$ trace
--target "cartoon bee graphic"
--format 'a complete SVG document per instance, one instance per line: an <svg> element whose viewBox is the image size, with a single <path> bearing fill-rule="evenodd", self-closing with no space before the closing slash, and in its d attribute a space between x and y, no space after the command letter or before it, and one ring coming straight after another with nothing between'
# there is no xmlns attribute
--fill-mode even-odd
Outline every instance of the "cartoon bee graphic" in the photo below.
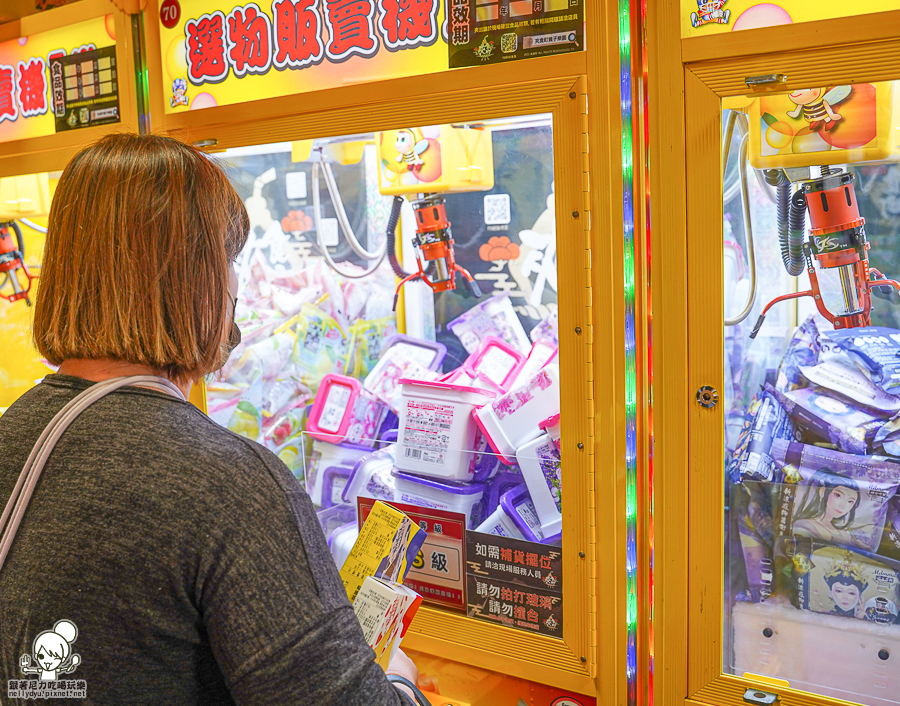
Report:
<svg viewBox="0 0 900 706"><path fill-rule="evenodd" d="M410 171L417 171L424 163L420 155L426 151L428 147L428 142L423 136L419 128L410 129L402 129L398 131L395 143L395 148L398 154L395 158L396 162L405 164Z"/></svg>
<svg viewBox="0 0 900 706"><path fill-rule="evenodd" d="M790 118L797 118L802 114L803 118L809 123L810 130L817 131L823 127L827 131L831 131L842 117L839 113L834 112L833 107L847 98L851 92L851 88L848 84L834 87L827 91L823 88L800 89L790 93L788 97L797 107L793 110L786 113Z"/></svg>

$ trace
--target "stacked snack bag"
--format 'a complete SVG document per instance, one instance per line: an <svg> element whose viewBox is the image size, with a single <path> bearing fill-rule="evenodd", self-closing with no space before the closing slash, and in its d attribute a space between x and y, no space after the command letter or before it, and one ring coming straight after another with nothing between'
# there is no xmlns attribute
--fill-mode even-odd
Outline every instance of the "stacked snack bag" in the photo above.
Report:
<svg viewBox="0 0 900 706"><path fill-rule="evenodd" d="M738 599L756 602L790 600L797 609L876 622L883 625L900 625L900 495L900 331L877 327L819 332L812 316L794 334L778 370L751 401L738 442L727 466L737 538L747 577Z"/></svg>

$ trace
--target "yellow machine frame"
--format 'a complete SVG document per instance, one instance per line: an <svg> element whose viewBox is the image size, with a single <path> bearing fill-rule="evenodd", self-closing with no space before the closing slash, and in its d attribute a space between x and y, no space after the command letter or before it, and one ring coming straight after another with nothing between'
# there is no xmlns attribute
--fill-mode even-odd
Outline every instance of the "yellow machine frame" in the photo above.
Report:
<svg viewBox="0 0 900 706"><path fill-rule="evenodd" d="M845 703L789 688L782 683L722 674L723 568L723 409L702 409L694 399L701 385L723 386L722 222L723 208L717 184L721 184L721 98L749 94L745 77L779 73L788 77L779 92L810 86L881 81L900 77L900 11L684 39L679 36L680 3L676 0L659 0L648 11L653 214L652 279L654 290L654 399L655 454L654 691L657 705L693 704L742 705L744 690L755 687L776 694L785 706L806 706Z"/></svg>
<svg viewBox="0 0 900 706"><path fill-rule="evenodd" d="M421 609L404 643L411 649L596 697L601 704L625 703L626 608L625 597L625 419L624 266L618 49L618 19L615 4L588 4L586 52L353 85L292 96L255 101L251 110L243 104L165 115L155 3L146 14L150 100L153 129L193 143L213 141L210 150L393 128L539 113L553 114L560 283L560 345L562 358L565 456L574 460L564 471L573 502L564 510L564 640L558 640L488 624L428 608Z"/></svg>
<svg viewBox="0 0 900 706"><path fill-rule="evenodd" d="M84 146L111 132L138 132L137 95L130 77L135 76L134 50L131 17L118 9L108 0L82 0L77 2L0 25L0 42L49 31L92 18L111 14L115 16L116 39L116 57L120 78L119 105L122 122L34 138L0 142L0 177L61 170L70 159Z"/></svg>

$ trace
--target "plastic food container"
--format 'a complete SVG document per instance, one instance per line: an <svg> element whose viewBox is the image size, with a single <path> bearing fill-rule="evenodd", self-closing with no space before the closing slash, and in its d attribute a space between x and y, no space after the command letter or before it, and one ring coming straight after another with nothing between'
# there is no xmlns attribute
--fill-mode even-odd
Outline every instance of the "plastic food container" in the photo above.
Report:
<svg viewBox="0 0 900 706"><path fill-rule="evenodd" d="M533 375L546 365L552 362L557 362L558 354L558 345L547 339L542 338L535 341L525 363L522 367L516 379L509 389L517 386L517 382L527 380Z"/></svg>
<svg viewBox="0 0 900 706"><path fill-rule="evenodd" d="M539 428L549 434L557 448L557 449L561 451L561 438L560 415L556 414L551 416L539 423Z"/></svg>
<svg viewBox="0 0 900 706"><path fill-rule="evenodd" d="M531 498L528 489L525 485L521 485L501 495L500 506L526 540L534 542L539 542L543 540L545 535L542 529L541 522Z"/></svg>
<svg viewBox="0 0 900 706"><path fill-rule="evenodd" d="M311 455L306 459L305 474L307 492L316 508L322 506L324 480L324 471L332 466L346 465L352 467L359 459L372 451L369 447L349 443L333 444L313 439Z"/></svg>
<svg viewBox="0 0 900 706"><path fill-rule="evenodd" d="M356 507L357 498L363 497L390 502L395 501L395 480L392 474L393 465L396 451L396 446L392 444L380 450L362 457L355 465L342 492L342 500Z"/></svg>
<svg viewBox="0 0 900 706"><path fill-rule="evenodd" d="M397 455L395 465L399 469L421 475L451 480L464 481L473 479L474 467L471 461L475 449L476 427L472 417L473 410L491 401L495 395L488 391L447 383L402 379L400 418Z"/></svg>
<svg viewBox="0 0 900 706"><path fill-rule="evenodd" d="M442 343L424 340L403 334L394 334L385 341L381 354L383 357L389 350L399 351L422 366L434 371L439 371L447 352L446 346Z"/></svg>
<svg viewBox="0 0 900 706"><path fill-rule="evenodd" d="M448 324L448 328L457 336L467 352L472 353L476 351L481 340L488 336L495 336L509 343L519 351L526 352L531 348L531 342L525 332L507 294L493 296L470 309Z"/></svg>
<svg viewBox="0 0 900 706"><path fill-rule="evenodd" d="M474 417L491 446L506 464L515 464L515 454L517 449L540 435L539 423L551 415L560 413L560 401L559 368L557 364L549 364L515 389L490 403L475 410Z"/></svg>
<svg viewBox="0 0 900 706"><path fill-rule="evenodd" d="M527 358L513 346L494 336L486 336L480 343L478 349L467 358L463 366L466 373L473 378L483 377L493 385L505 392L518 375Z"/></svg>
<svg viewBox="0 0 900 706"><path fill-rule="evenodd" d="M533 441L527 443L518 449L516 457L543 530L543 536L551 536L561 532L562 519L561 510L561 463L559 450L548 433L544 433Z"/></svg>
<svg viewBox="0 0 900 706"><path fill-rule="evenodd" d="M500 506L500 498L507 492L512 489L525 483L523 476L519 473L503 472L495 476L490 482L490 490L488 496L486 508L486 512L491 512L496 508Z"/></svg>
<svg viewBox="0 0 900 706"><path fill-rule="evenodd" d="M338 465L326 468L323 475L323 485L321 506L323 509L343 503L342 497L344 489L354 469L353 465Z"/></svg>
<svg viewBox="0 0 900 706"><path fill-rule="evenodd" d="M307 417L307 433L315 439L337 444L346 442L371 448L375 446L382 431L392 425L396 427L396 418L386 405L372 394L362 388L357 380L343 375L329 374L322 382L314 402L309 409Z"/></svg>
<svg viewBox="0 0 900 706"><path fill-rule="evenodd" d="M336 529L328 539L328 544L333 558L338 568L341 569L346 561L355 543L359 536L359 530L356 522L352 522Z"/></svg>
<svg viewBox="0 0 900 706"><path fill-rule="evenodd" d="M525 536L521 532L502 506L497 507L489 517L474 530L481 533L524 540Z"/></svg>
<svg viewBox="0 0 900 706"><path fill-rule="evenodd" d="M396 497L397 502L423 507L466 514L467 528L473 528L481 522L483 511L483 499L488 486L483 483L453 483L418 476L395 469L394 474L397 488Z"/></svg>
<svg viewBox="0 0 900 706"><path fill-rule="evenodd" d="M400 349L394 346L383 354L365 379L363 387L390 407L392 411L398 412L400 407L401 379L433 380L439 377L438 373L422 365L408 356Z"/></svg>

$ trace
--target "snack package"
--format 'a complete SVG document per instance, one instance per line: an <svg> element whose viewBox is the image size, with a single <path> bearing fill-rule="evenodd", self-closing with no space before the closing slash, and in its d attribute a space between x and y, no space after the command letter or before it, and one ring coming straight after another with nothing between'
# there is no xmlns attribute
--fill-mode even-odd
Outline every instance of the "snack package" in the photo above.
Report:
<svg viewBox="0 0 900 706"><path fill-rule="evenodd" d="M267 429L265 433L264 440L267 446L278 448L294 437L299 435L303 429L303 421L305 414L305 409L301 406L290 410L276 419Z"/></svg>
<svg viewBox="0 0 900 706"><path fill-rule="evenodd" d="M384 346L386 339L396 334L396 322L394 316L370 321L359 320L349 326L349 341L345 363L347 374L359 379L364 379L376 364Z"/></svg>
<svg viewBox="0 0 900 706"><path fill-rule="evenodd" d="M900 496L895 496L891 501L889 508L880 546L877 553L881 556L883 556L900 562Z"/></svg>
<svg viewBox="0 0 900 706"><path fill-rule="evenodd" d="M403 638L422 600L421 596L411 589L401 584L367 576L353 603L354 611L360 623L367 643L375 652L377 662L384 670L396 653Z"/></svg>
<svg viewBox="0 0 900 706"><path fill-rule="evenodd" d="M781 392L790 391L805 386L801 373L801 366L812 366L817 365L820 351L819 334L814 318L811 314L795 331L783 357L778 373L775 385L776 389Z"/></svg>
<svg viewBox="0 0 900 706"><path fill-rule="evenodd" d="M802 366L800 370L805 378L815 385L833 391L846 398L862 404L872 411L887 417L900 412L900 397L889 394L875 385L846 355L840 354L814 366Z"/></svg>
<svg viewBox="0 0 900 706"><path fill-rule="evenodd" d="M777 537L784 539L793 536L811 537L826 542L872 551L878 548L885 524L889 502L900 484L900 465L881 457L851 455L832 450L776 439L772 444L771 457L784 474L784 484L781 488L775 531Z"/></svg>
<svg viewBox="0 0 900 706"><path fill-rule="evenodd" d="M829 334L829 338L837 343L843 350L867 375L870 379L884 391L889 392L900 389L900 331L885 326L836 330Z"/></svg>
<svg viewBox="0 0 900 706"><path fill-rule="evenodd" d="M762 392L757 395L751 403L745 416L745 424L728 468L728 474L734 483L740 483L745 480L768 481L776 481L776 465L770 452L774 440L794 440L795 429L788 414L771 392Z"/></svg>
<svg viewBox="0 0 900 706"><path fill-rule="evenodd" d="M854 406L843 401L835 395L820 388L804 388L782 393L767 385L767 391L774 394L802 435L805 442L810 443L821 440L829 443L846 453L864 455L871 448L877 433L885 423L884 419L877 417L858 406Z"/></svg>
<svg viewBox="0 0 900 706"><path fill-rule="evenodd" d="M399 583L404 580L428 534L401 512L381 502L376 501L360 531L359 536L340 572L348 597L354 601L367 575Z"/></svg>
<svg viewBox="0 0 900 706"><path fill-rule="evenodd" d="M488 336L494 336L505 341L522 353L528 353L532 345L512 305L508 295L495 295L480 303L449 323L448 327L459 339L466 351L470 354L476 351L481 341Z"/></svg>
<svg viewBox="0 0 900 706"><path fill-rule="evenodd" d="M303 380L313 392L317 391L319 383L325 375L331 372L343 373L344 359L347 341L341 328L334 318L315 306L305 303L301 310L296 328L297 339L290 358L297 366L303 376Z"/></svg>
<svg viewBox="0 0 900 706"><path fill-rule="evenodd" d="M792 538L789 548L792 566L795 592L793 597L796 607L804 610L869 621L885 625L900 623L900 563L857 550L833 545L810 538Z"/></svg>
<svg viewBox="0 0 900 706"><path fill-rule="evenodd" d="M772 513L772 485L749 481L731 487L733 500L732 509L736 513L738 534L745 566L750 602L763 602L773 593L774 582L773 544L774 540Z"/></svg>

